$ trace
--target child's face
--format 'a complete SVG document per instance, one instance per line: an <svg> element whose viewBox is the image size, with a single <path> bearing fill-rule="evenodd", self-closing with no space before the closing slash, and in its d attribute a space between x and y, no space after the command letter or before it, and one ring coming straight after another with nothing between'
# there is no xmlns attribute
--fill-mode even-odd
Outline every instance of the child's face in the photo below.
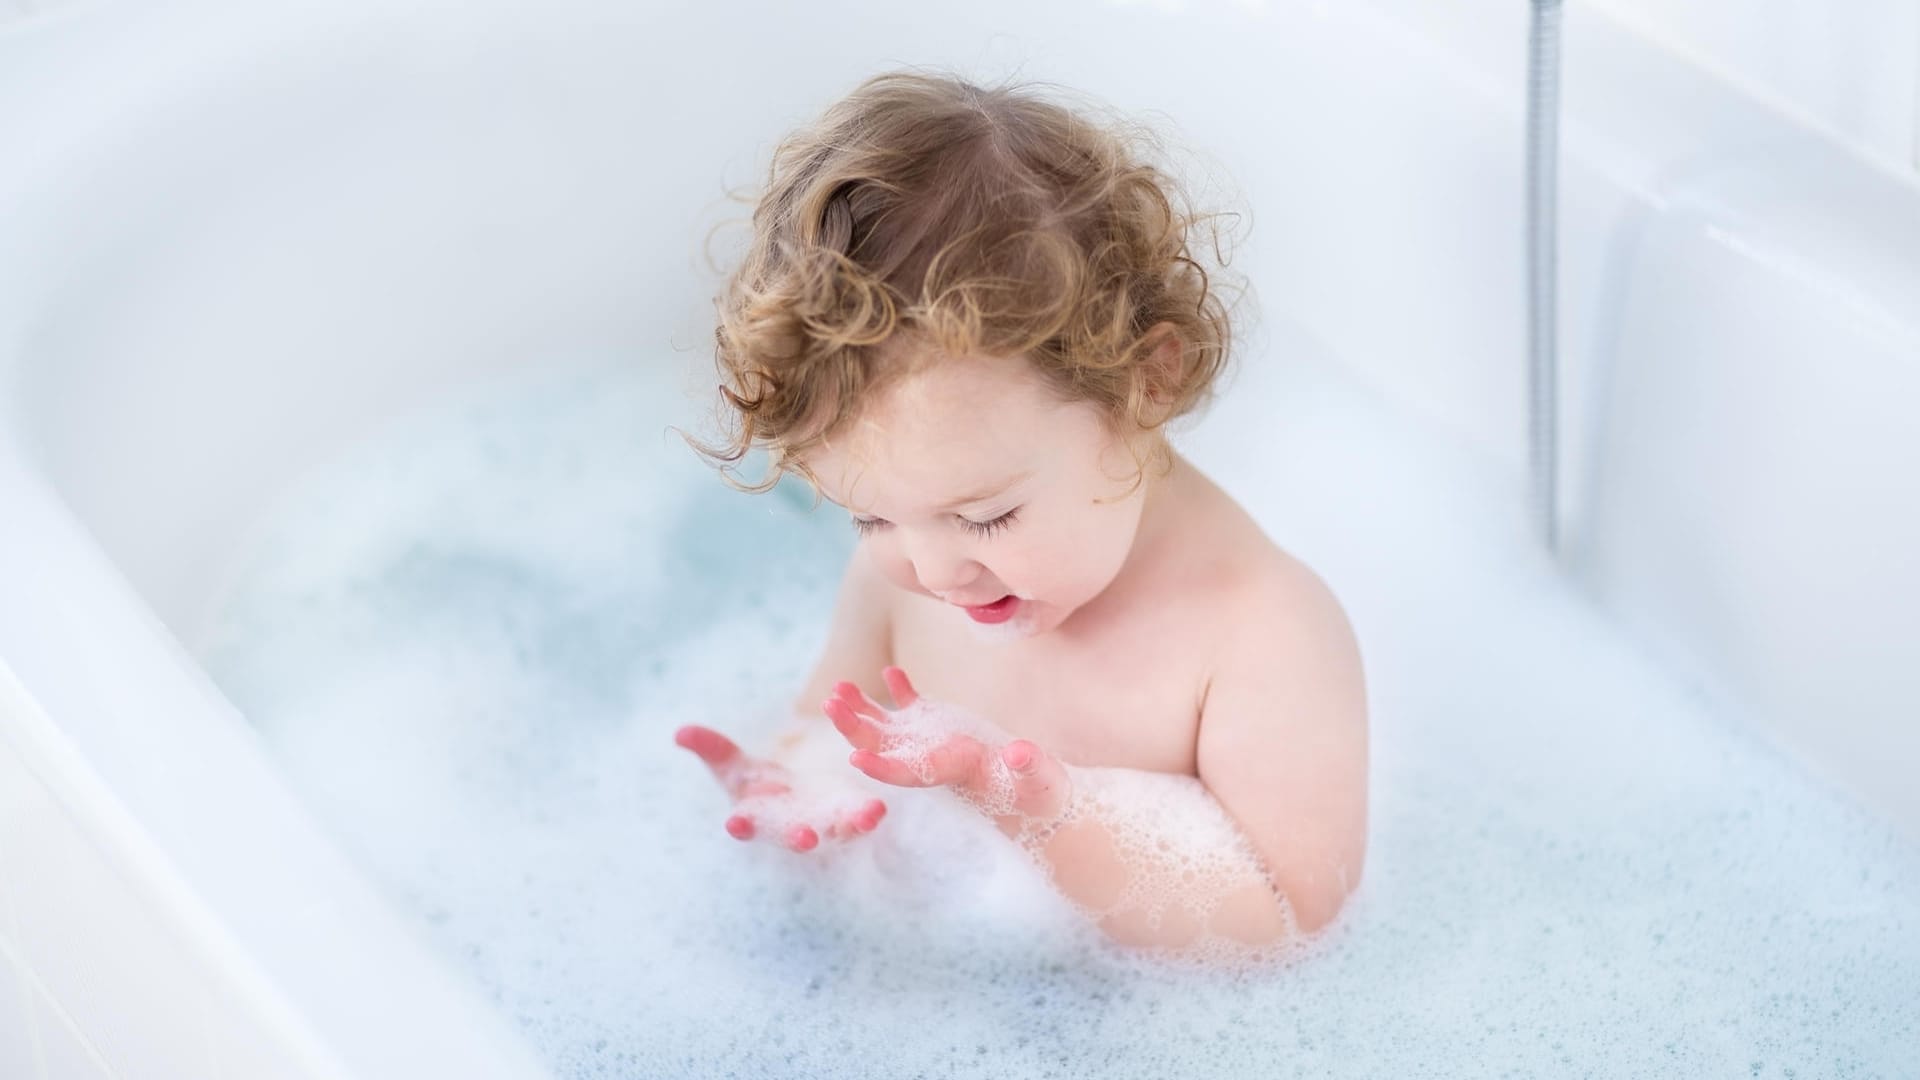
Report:
<svg viewBox="0 0 1920 1080"><path fill-rule="evenodd" d="M898 587L952 604L954 618L1023 635L1041 634L1057 627L1114 581L1134 544L1148 483L1135 484L1137 460L1090 404L1061 404L1022 358L967 357L941 360L891 385L829 441L804 457L826 496L849 510L878 568Z"/></svg>

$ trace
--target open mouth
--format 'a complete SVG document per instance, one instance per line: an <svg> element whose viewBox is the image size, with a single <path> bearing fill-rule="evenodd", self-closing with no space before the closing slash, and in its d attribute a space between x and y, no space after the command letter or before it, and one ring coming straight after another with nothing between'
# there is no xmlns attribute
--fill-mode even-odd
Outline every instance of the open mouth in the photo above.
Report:
<svg viewBox="0 0 1920 1080"><path fill-rule="evenodd" d="M1010 594L989 604L965 607L964 609L971 618L980 623L993 624L1005 622L1014 615L1021 601L1019 597Z"/></svg>

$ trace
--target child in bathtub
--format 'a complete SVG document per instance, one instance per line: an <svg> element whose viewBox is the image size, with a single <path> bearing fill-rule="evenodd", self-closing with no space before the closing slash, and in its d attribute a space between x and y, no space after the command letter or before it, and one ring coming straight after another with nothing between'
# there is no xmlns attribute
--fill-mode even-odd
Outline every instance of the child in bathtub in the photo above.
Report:
<svg viewBox="0 0 1920 1080"><path fill-rule="evenodd" d="M888 791L942 786L970 802L1041 863L1057 888L1122 943L1177 948L1211 940L1267 945L1326 926L1361 879L1366 834L1367 724L1360 656L1341 606L1314 572L1274 545L1237 503L1167 444L1165 424L1201 404L1227 361L1229 316L1188 235L1202 219L1186 213L1165 173L1142 160L1132 128L1098 124L1021 86L984 87L915 71L877 75L778 148L749 251L721 299L717 352L731 442L702 449L724 467L763 446L774 464L760 491L791 471L848 511L862 539L839 590L826 649L797 703L804 725L845 741L830 765L867 776L862 796L789 760L795 741L757 757L708 727L681 728L676 741L705 761L734 803L725 831L802 852L857 840L881 826ZM1126 797L1141 772L1179 785L1227 828L1225 846Z"/></svg>

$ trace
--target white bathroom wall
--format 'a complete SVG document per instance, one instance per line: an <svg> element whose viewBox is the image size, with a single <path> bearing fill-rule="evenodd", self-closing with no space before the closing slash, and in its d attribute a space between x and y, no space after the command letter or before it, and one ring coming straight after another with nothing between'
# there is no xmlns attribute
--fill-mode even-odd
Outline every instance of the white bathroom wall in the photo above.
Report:
<svg viewBox="0 0 1920 1080"><path fill-rule="evenodd" d="M1571 5L1600 11L1668 49L1681 54L1774 107L1794 115L1891 168L1920 172L1920 0L1567 0ZM0 30L20 19L87 0L0 0ZM1523 0L1448 0L1455 17L1504 17Z"/></svg>
<svg viewBox="0 0 1920 1080"><path fill-rule="evenodd" d="M8 24L73 3L84 2L84 0L0 0L0 30L4 30Z"/></svg>
<svg viewBox="0 0 1920 1080"><path fill-rule="evenodd" d="M1564 0L1567 36L1580 34L1600 16L1701 70L1746 96L1888 169L1910 177L1920 175L1920 0ZM1443 40L1472 40L1492 32L1513 43L1486 77L1504 86L1524 77L1525 39L1530 0L1375 0L1375 6L1394 12L1409 25ZM1574 51L1582 42L1567 40L1564 49ZM1578 74L1568 68L1562 78L1571 82ZM1563 108L1576 109L1580 103L1563 99Z"/></svg>
<svg viewBox="0 0 1920 1080"><path fill-rule="evenodd" d="M1796 115L1865 154L1899 170L1920 168L1920 0L1571 0L1597 8L1667 48L1684 55L1773 106Z"/></svg>

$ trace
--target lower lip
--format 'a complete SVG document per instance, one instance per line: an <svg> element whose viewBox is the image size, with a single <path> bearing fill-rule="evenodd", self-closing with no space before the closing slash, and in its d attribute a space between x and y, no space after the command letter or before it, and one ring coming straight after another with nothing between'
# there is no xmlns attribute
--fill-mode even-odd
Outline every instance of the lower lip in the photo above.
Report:
<svg viewBox="0 0 1920 1080"><path fill-rule="evenodd" d="M992 603L964 609L970 617L978 623L989 624L998 624L1006 621L1014 615L1020 602L1018 597L1010 595Z"/></svg>

